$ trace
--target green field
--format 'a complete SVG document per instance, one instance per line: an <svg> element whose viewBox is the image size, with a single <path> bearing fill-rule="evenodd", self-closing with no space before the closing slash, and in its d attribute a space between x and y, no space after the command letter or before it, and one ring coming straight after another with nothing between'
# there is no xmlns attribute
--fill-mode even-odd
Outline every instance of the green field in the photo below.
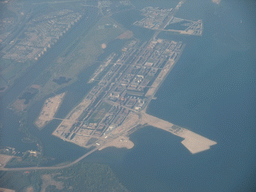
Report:
<svg viewBox="0 0 256 192"><path fill-rule="evenodd" d="M37 77L33 83L40 86L40 94L37 94L31 103L34 103L38 100L43 98L47 95L73 83L77 80L78 74L85 70L89 66L93 65L100 54L104 51L101 46L103 43L107 44L114 39L124 31L113 19L109 18L104 18L102 17L93 27L83 33L83 35L79 37L70 44L66 48L60 55L57 59L52 62L50 66L46 69ZM68 83L59 85L52 80L61 77L61 76L72 79ZM26 92L26 90L23 91Z"/></svg>
<svg viewBox="0 0 256 192"><path fill-rule="evenodd" d="M1 76L7 83L8 81L8 86L11 86L17 78L21 77L26 71L27 68L32 65L33 62L29 62L29 61L22 63L21 63L7 59L2 59L4 58L0 59Z"/></svg>
<svg viewBox="0 0 256 192"><path fill-rule="evenodd" d="M41 91L41 97L48 94L70 84L75 83L77 75L87 67L91 65L96 61L98 56L103 53L103 49L101 48L101 44L105 43L106 44L117 37L121 33L125 30L118 27L113 27L116 23L112 19L108 18L101 18L89 31L85 31L84 35L80 37L67 47L63 53L59 56L47 70L47 80L44 73L41 74L36 81L35 84L39 84L42 86ZM53 79L61 76L73 79L67 84L59 85L53 82ZM103 27L107 25L111 27Z"/></svg>
<svg viewBox="0 0 256 192"><path fill-rule="evenodd" d="M115 175L109 166L100 164L80 162L70 167L62 169L54 170L23 171L5 172L0 172L0 179L1 187L6 188L12 189L16 191L33 191L37 192L44 191L49 192L72 191L98 191L105 192L114 191L127 192L128 190L120 183Z"/></svg>

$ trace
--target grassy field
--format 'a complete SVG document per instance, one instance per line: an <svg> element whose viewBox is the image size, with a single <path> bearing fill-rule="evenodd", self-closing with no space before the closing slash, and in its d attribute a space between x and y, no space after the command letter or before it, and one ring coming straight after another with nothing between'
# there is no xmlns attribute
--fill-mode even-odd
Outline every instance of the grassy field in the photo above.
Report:
<svg viewBox="0 0 256 192"><path fill-rule="evenodd" d="M103 18L97 22L94 27L91 28L90 31L85 32L84 35L77 39L65 49L65 50L53 63L47 70L47 72L43 72L35 81L35 84L39 84L41 87L41 97L42 97L48 94L72 83L77 80L77 75L87 67L91 65L96 61L98 56L104 51L101 46L104 42L106 44L121 34L124 30L118 27L114 21L108 18ZM59 85L52 80L55 78L57 78L61 76L73 79L67 84Z"/></svg>
<svg viewBox="0 0 256 192"><path fill-rule="evenodd" d="M50 170L28 171L6 172L0 172L0 179L1 187L15 190L16 191L32 191L36 192L43 191L49 192L66 191L99 191L103 192L114 191L127 192L128 190L120 183L115 175L109 166L100 164L80 162L76 164L71 167L57 170Z"/></svg>
<svg viewBox="0 0 256 192"><path fill-rule="evenodd" d="M124 32L124 29L118 26L118 24L113 19L106 17L102 17L93 27L86 31L79 37L66 47L64 51L54 60L51 65L47 68L31 83L40 88L40 94L38 94L32 99L27 107L39 100L52 93L75 82L77 79L78 74L85 70L88 67L94 64L100 54L104 52L104 49L102 48L102 44L107 44L114 39L119 35ZM72 80L66 83L60 85L53 81L53 79L57 79L60 77L64 77ZM29 87L23 91L26 92Z"/></svg>
<svg viewBox="0 0 256 192"><path fill-rule="evenodd" d="M7 59L2 59L4 58L0 59L1 75L1 76L8 84L10 86L14 83L15 79L16 79L22 76L25 72L28 67L32 65L32 62L26 61L28 62L21 63Z"/></svg>

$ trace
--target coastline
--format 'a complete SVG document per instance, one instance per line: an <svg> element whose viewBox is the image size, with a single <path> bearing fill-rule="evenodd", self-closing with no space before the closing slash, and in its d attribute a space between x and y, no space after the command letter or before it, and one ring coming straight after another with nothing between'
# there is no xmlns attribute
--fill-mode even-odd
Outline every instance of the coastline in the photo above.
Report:
<svg viewBox="0 0 256 192"><path fill-rule="evenodd" d="M125 136L121 136L108 143L99 149L100 152L102 150L109 147L122 148L130 149L134 147L134 143L130 140L129 141L129 137Z"/></svg>

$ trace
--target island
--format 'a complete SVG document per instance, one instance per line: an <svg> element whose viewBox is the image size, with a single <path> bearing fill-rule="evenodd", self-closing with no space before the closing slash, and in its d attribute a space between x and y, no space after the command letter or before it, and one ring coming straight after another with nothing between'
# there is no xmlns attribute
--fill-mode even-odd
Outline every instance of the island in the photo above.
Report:
<svg viewBox="0 0 256 192"><path fill-rule="evenodd" d="M19 97L18 101L22 100L26 106L34 94L57 90L62 81L68 84L76 80L75 75L82 69L81 64L84 55L93 54L93 50L84 49L85 39L94 43L88 44L103 49L107 49L107 38L103 38L107 28L109 39L126 39L127 43L120 49L120 52L112 52L103 60L91 75L87 83L92 85L90 90L84 96L70 111L65 117L57 118L55 116L65 96L65 92L49 97L45 102L35 124L40 130L53 119L60 122L52 133L52 135L66 142L69 142L87 149L89 151L73 162L61 166L49 167L32 167L8 168L0 167L3 171L21 170L61 169L71 166L96 151L111 147L131 149L135 144L128 137L136 131L146 126L152 126L170 133L182 138L181 144L192 154L196 154L210 149L210 148L218 143L192 131L151 115L147 113L147 108L152 99L156 99L155 95L160 87L179 59L186 46L184 42L175 40L166 39L158 37L161 32L173 32L179 35L187 35L202 36L203 28L202 20L192 21L173 17L185 1L180 1L175 8L166 9L155 7L147 7L141 10L141 12L144 18L133 23L134 26L146 28L154 31L153 36L143 41L134 37L132 32L119 26L117 22L113 21L109 18L108 4L103 2L99 3L98 7L105 15L95 26L88 36L81 41L83 45L69 47L65 52L72 50L73 59L78 51L81 55L73 62L67 55L71 62L64 62L65 66L69 66L63 73L56 75L57 69L61 71L63 67L62 58L58 58L58 63L55 71L53 70L51 75L44 88L38 84L29 87L28 91ZM76 71L70 76L68 68ZM73 19L78 20L80 16L78 13ZM91 60L94 60L98 55L98 51ZM20 111L24 111L25 106L22 105ZM97 37L102 37L100 41Z"/></svg>
<svg viewBox="0 0 256 192"><path fill-rule="evenodd" d="M174 15L182 5L183 0L173 9L163 9L148 7L141 10L145 18L140 21L135 22L134 25L149 28L156 31L150 41L144 42L137 40L133 40L122 49L122 53L118 58L116 53L110 54L94 73L88 83L93 83L96 79L98 82L77 106L76 105L64 119L58 119L62 121L52 134L53 135L65 141L73 143L82 147L103 149L110 146L131 148L133 145L129 138L130 134L139 128L148 125L167 131L184 139L181 143L193 154L207 150L213 145L217 143L191 131L150 115L146 113L146 109L164 80L180 57L185 46L183 42L178 42L157 38L159 32L165 30L165 28L173 23L183 22L186 20L175 18ZM181 34L202 35L202 20L195 22L191 22L191 25L185 24L186 28L180 31ZM104 76L101 75L103 71L107 71Z"/></svg>
<svg viewBox="0 0 256 192"><path fill-rule="evenodd" d="M182 42L178 42L161 39L153 39L140 45L137 41L133 41L123 49L122 55L112 65L107 72L85 97L62 121L53 133L53 135L66 141L71 142L85 148L98 147L100 150L109 146L130 148L133 146L129 140L128 135L135 131L139 127L150 125L164 130L183 138L182 144L193 154L210 149L210 146L215 145L216 142L199 135L191 131L150 115L145 112L148 105L153 98L159 87L180 57L185 46ZM111 61L115 55L111 54L92 76L89 83L96 79L100 71L104 70L106 66L110 65Z"/></svg>
<svg viewBox="0 0 256 192"><path fill-rule="evenodd" d="M65 93L63 93L58 95L57 95L53 97L48 98L45 102L44 104L41 112L35 123L38 128L41 129L49 122L52 120L62 102L65 95Z"/></svg>

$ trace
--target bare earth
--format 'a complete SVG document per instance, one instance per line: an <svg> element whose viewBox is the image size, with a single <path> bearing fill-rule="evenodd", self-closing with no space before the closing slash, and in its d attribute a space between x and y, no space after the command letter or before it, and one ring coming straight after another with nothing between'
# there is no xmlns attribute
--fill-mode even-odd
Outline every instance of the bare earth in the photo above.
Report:
<svg viewBox="0 0 256 192"><path fill-rule="evenodd" d="M14 157L12 156L2 154L0 154L0 165L1 163L0 167L3 167Z"/></svg>
<svg viewBox="0 0 256 192"><path fill-rule="evenodd" d="M210 149L210 146L217 144L217 142L213 141L193 132L184 128L176 126L173 124L153 116L147 114L143 112L142 113L142 117L141 124L146 124L162 129L171 133L177 136L184 138L184 139L181 143L193 154L201 152Z"/></svg>
<svg viewBox="0 0 256 192"><path fill-rule="evenodd" d="M130 113L127 117L123 124L111 133L114 135L122 134L122 136L116 137L118 138L112 140L108 140L99 150L100 150L104 149L108 147L125 148L129 149L133 147L134 146L133 142L129 140L129 138L124 135L128 135L128 131L140 124L141 125L149 125L166 131L185 139L181 142L192 154L194 154L210 149L211 146L217 144L217 142L211 140L198 134L184 128L175 125L169 122L145 113L143 110L140 114L141 114L141 118L139 118L139 115L133 112Z"/></svg>
<svg viewBox="0 0 256 192"><path fill-rule="evenodd" d="M102 45L101 43L101 48L104 49L108 46L104 43Z"/></svg>
<svg viewBox="0 0 256 192"><path fill-rule="evenodd" d="M29 105L25 104L26 99L25 101L25 99L18 99L13 103L12 107L13 106L15 110L20 111L22 111Z"/></svg>
<svg viewBox="0 0 256 192"><path fill-rule="evenodd" d="M221 1L222 0L212 0L213 3L219 4Z"/></svg>
<svg viewBox="0 0 256 192"><path fill-rule="evenodd" d="M28 187L26 190L26 192L34 192L34 188L31 186L32 187Z"/></svg>
<svg viewBox="0 0 256 192"><path fill-rule="evenodd" d="M54 174L53 175L49 174L46 174L41 177L43 182L41 188L41 192L45 192L47 187L51 185L53 185L57 188L55 189L62 190L63 188L63 182L59 181L55 181L54 178L53 180Z"/></svg>
<svg viewBox="0 0 256 192"><path fill-rule="evenodd" d="M118 36L117 39L129 39L133 37L133 32L128 30L128 31L125 32Z"/></svg>
<svg viewBox="0 0 256 192"><path fill-rule="evenodd" d="M133 142L128 139L130 138L123 136L121 136L117 138L106 144L101 148L98 150L101 150L108 147L124 148L130 149L133 148L134 144Z"/></svg>
<svg viewBox="0 0 256 192"><path fill-rule="evenodd" d="M126 118L122 124L123 125L121 125L116 129L111 132L113 135L120 134L122 132L126 134L128 133L126 132L130 130L130 128L136 127L134 126L138 125L139 121L140 121L139 117L136 113L132 112L130 112L130 113Z"/></svg>
<svg viewBox="0 0 256 192"><path fill-rule="evenodd" d="M15 190L8 189L4 188L0 188L0 192L15 192Z"/></svg>
<svg viewBox="0 0 256 192"><path fill-rule="evenodd" d="M68 114L66 119L64 119L54 132L52 134L55 136L59 137L64 140L66 140L65 136L63 134L63 130L69 129L68 130L72 127L74 123L78 121L78 119L85 109L90 105L92 101L86 98ZM69 141L72 142L73 142L81 146L84 146L84 143L88 142L84 140L85 137L78 136L78 135L72 140Z"/></svg>
<svg viewBox="0 0 256 192"><path fill-rule="evenodd" d="M65 93L63 93L58 95L57 95L53 97L47 99L44 104L43 108L38 118L35 123L38 128L41 129L54 118L54 116L56 113L65 95Z"/></svg>

